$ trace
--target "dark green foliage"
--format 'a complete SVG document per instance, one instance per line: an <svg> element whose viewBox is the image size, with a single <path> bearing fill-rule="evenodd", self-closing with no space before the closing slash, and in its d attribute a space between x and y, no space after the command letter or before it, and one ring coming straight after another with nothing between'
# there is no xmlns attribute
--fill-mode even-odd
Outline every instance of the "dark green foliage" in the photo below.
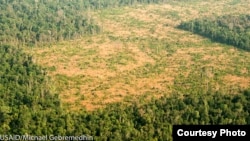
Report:
<svg viewBox="0 0 250 141"><path fill-rule="evenodd" d="M44 76L46 76L46 71L42 69L38 66L33 63L32 57L25 54L19 49L12 47L8 45L2 45L0 48L0 60L1 64L0 69L0 127L0 133L30 133L36 130L37 126L36 122L42 122L34 120L34 118L42 113L46 113L51 110L55 109L56 107L60 107L60 102L57 96L50 93L49 89L49 85L48 78ZM44 116L39 118L45 118Z"/></svg>
<svg viewBox="0 0 250 141"><path fill-rule="evenodd" d="M245 50L250 51L250 15L242 15L236 16L232 15L229 15L225 16L219 17L215 19L197 19L190 21L186 22L182 22L178 27L179 28L193 32L212 39L212 40L231 45L233 45L241 49Z"/></svg>
<svg viewBox="0 0 250 141"><path fill-rule="evenodd" d="M87 128L92 131L91 134L98 140L106 140L108 139L119 140L120 137L124 140L148 140L152 139L163 140L171 140L171 132L173 124L203 124L201 125L210 124L214 125L221 124L249 124L249 99L250 91L245 91L240 94L234 95L226 95L218 93L216 94L194 95L187 95L182 98L178 96L163 97L162 99L155 100L143 105L134 104L125 108L122 104L113 104L101 111L94 112L84 118L80 118Z"/></svg>
<svg viewBox="0 0 250 141"><path fill-rule="evenodd" d="M5 43L14 43L14 45L21 43L25 45L36 45L39 43L55 42L55 41L72 39L83 35L90 34L99 33L99 27L93 23L92 19L87 14L86 9L80 8L78 4L72 1L64 0L66 1L59 0L47 1L24 0L26 1L1 1L0 8L0 42Z"/></svg>

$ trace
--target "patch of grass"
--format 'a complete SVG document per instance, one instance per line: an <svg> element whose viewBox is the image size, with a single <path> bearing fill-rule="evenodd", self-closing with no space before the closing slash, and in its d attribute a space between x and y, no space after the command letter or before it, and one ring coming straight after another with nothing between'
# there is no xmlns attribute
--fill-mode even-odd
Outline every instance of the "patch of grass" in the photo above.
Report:
<svg viewBox="0 0 250 141"><path fill-rule="evenodd" d="M52 67L48 67L48 71L56 71L56 67L54 66L50 66Z"/></svg>
<svg viewBox="0 0 250 141"><path fill-rule="evenodd" d="M126 24L131 27L132 26L133 27L140 28L144 28L144 25L148 24L147 23L143 21L136 18L130 17L132 18L127 19L127 23Z"/></svg>
<svg viewBox="0 0 250 141"><path fill-rule="evenodd" d="M112 56L108 59L107 60L108 67L112 70L116 70L120 68L118 68L121 64L122 66L129 65L131 63L136 63L136 60L131 55L126 53L127 52L120 52Z"/></svg>
<svg viewBox="0 0 250 141"><path fill-rule="evenodd" d="M179 20L180 19L179 12L177 11L170 11L167 13L168 17L169 15L171 19Z"/></svg>
<svg viewBox="0 0 250 141"><path fill-rule="evenodd" d="M236 5L242 2L241 0L231 0L231 1L227 3L230 5Z"/></svg>

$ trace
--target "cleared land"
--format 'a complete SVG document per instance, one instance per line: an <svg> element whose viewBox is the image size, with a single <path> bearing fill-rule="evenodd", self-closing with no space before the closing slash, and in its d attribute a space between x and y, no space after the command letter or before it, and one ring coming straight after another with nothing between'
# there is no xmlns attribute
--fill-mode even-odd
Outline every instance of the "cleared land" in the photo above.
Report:
<svg viewBox="0 0 250 141"><path fill-rule="evenodd" d="M60 96L65 105L74 110L84 108L91 110L102 107L109 103L118 102L129 103L131 101L135 101L140 97L147 99L176 93L183 94L193 94L210 91L214 92L218 91L231 94L236 93L240 90L250 87L250 52L243 51L230 46L212 42L210 40L186 31L175 28L181 21L186 21L200 17L209 16L207 17L229 14L249 14L250 1L242 1L240 2L235 1L197 2L174 2L162 5L142 5L134 7L125 7L95 11L91 14L93 19L101 26L103 30L101 34L85 37L75 40L62 42L46 47L26 48L26 52L33 55L37 63L47 68L52 81L51 89L60 94Z"/></svg>

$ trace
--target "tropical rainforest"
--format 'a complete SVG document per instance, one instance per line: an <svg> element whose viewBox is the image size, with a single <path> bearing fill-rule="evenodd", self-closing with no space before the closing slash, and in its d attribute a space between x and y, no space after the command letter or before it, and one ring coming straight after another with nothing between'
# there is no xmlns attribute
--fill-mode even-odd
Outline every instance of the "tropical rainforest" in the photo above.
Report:
<svg viewBox="0 0 250 141"><path fill-rule="evenodd" d="M199 0L177 1L167 0L15 0L0 0L0 135L50 135L73 136L87 135L101 141L128 141L133 140L172 141L172 126L176 124L181 125L245 125L250 123L250 17L248 0L224 0L220 1L210 0L206 2Z"/></svg>

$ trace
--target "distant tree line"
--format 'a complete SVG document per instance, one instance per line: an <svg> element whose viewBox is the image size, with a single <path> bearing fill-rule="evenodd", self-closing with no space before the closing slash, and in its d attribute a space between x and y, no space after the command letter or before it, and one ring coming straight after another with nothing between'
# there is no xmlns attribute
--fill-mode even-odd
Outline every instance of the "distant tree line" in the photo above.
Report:
<svg viewBox="0 0 250 141"><path fill-rule="evenodd" d="M78 4L74 3L74 1L64 0L15 0L5 0L0 2L0 43L6 43L16 45L21 45L19 44L28 45L33 45L33 46L38 44L71 39L85 35L92 34L100 32L100 28L96 25L90 17L87 17L87 12L83 9L79 9Z"/></svg>
<svg viewBox="0 0 250 141"><path fill-rule="evenodd" d="M197 19L186 22L182 22L178 27L179 28L193 32L212 39L212 40L231 45L245 50L250 51L250 15L241 15L237 16L231 15L228 15L224 16L218 17L215 19Z"/></svg>
<svg viewBox="0 0 250 141"><path fill-rule="evenodd" d="M164 0L97 0L33 0L2 0L0 3L0 43L12 43L12 45L30 45L32 46L44 43L53 42L61 40L65 40L72 39L86 35L98 33L100 32L99 26L95 24L89 13L91 9L92 10L129 5L134 5L140 3L157 3L164 2Z"/></svg>
<svg viewBox="0 0 250 141"><path fill-rule="evenodd" d="M125 141L134 140L149 140L172 141L171 134L173 124L209 124L213 125L220 124L250 124L250 90L243 91L238 94L230 95L217 92L197 95L191 94L181 96L174 93L169 96L166 96L159 99L151 99L148 103L140 99L129 106L119 103L109 105L105 108L91 112L83 110L74 113L62 108L58 95L51 92L49 83L49 79L46 75L46 71L32 62L32 57L23 53L21 49L7 45L2 45L0 48L0 61L2 65L0 67L0 134L17 134L40 135L66 135L71 136L88 135L93 136L95 140L121 140Z"/></svg>
<svg viewBox="0 0 250 141"><path fill-rule="evenodd" d="M3 44L10 43L15 46L18 45L27 45L31 46L63 40L67 40L77 38L86 35L98 33L100 32L100 28L93 20L89 13L93 10L101 9L106 8L110 8L124 6L130 6L138 4L142 4L161 3L169 2L169 0L15 0L2 0L0 3L0 43Z"/></svg>

